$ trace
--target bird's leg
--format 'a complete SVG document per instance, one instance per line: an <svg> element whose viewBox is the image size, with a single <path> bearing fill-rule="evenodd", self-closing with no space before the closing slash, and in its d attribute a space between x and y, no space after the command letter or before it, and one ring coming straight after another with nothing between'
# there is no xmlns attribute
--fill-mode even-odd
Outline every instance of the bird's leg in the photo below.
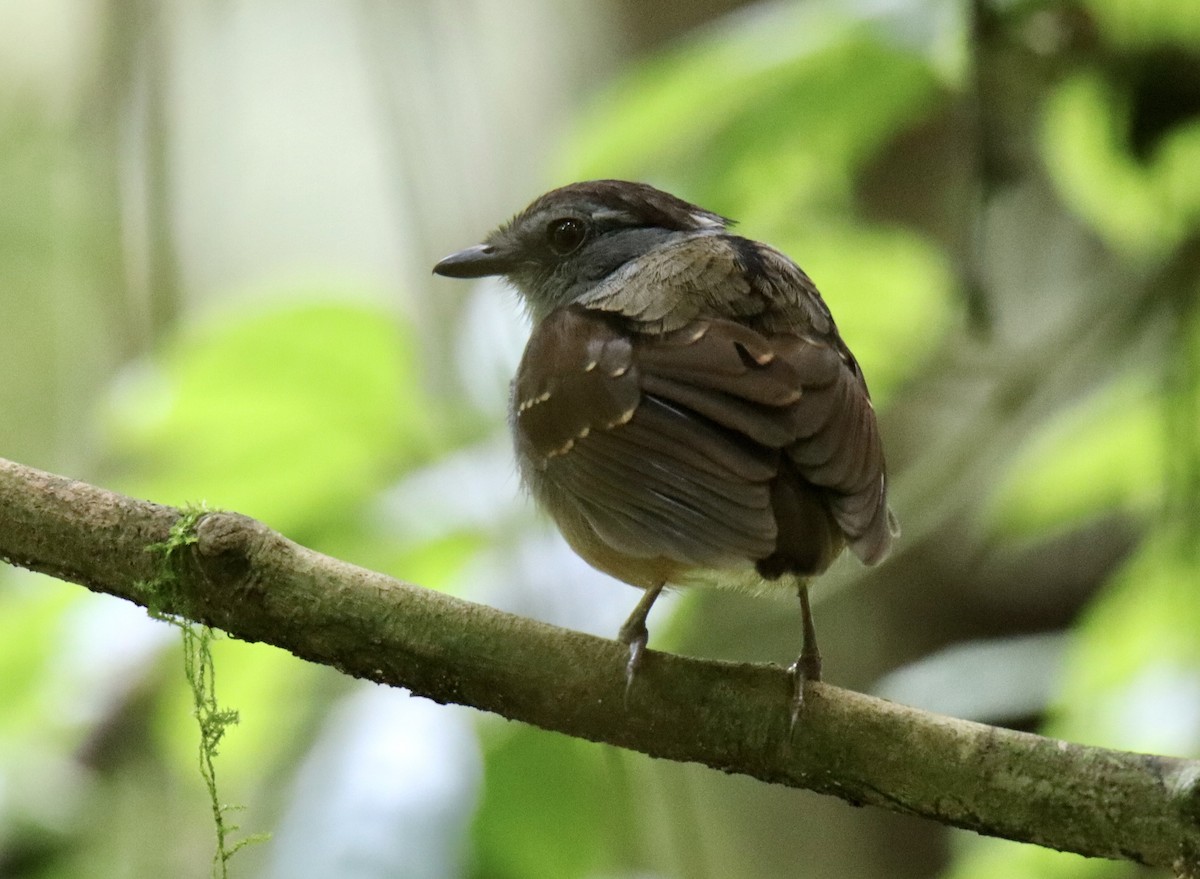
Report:
<svg viewBox="0 0 1200 879"><path fill-rule="evenodd" d="M626 667L626 698L631 687L635 673L641 661L648 639L648 630L646 624L648 614L665 585L661 581L645 590L632 612L619 631L618 639L629 647L629 655Z"/></svg>
<svg viewBox="0 0 1200 879"><path fill-rule="evenodd" d="M789 670L793 677L794 690L792 706L791 725L794 728L804 703L804 684L809 681L819 681L821 677L821 657L816 640L815 629L812 617L807 580L800 580L798 590L802 614L803 636L801 653Z"/></svg>

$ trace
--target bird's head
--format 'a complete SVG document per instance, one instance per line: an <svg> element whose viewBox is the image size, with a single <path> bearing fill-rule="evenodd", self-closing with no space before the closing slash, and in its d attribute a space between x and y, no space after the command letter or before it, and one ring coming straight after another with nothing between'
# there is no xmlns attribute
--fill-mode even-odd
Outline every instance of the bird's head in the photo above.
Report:
<svg viewBox="0 0 1200 879"><path fill-rule="evenodd" d="M615 180L598 180L571 184L544 194L479 244L446 257L434 267L434 273L453 278L504 277L523 295L536 321L579 299L598 283L630 261L681 236L722 232L731 221L646 184Z"/></svg>

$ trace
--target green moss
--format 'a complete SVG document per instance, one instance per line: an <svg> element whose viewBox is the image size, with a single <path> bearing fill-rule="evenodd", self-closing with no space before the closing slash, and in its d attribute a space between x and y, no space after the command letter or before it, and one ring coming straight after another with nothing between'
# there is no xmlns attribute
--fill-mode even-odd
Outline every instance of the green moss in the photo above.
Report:
<svg viewBox="0 0 1200 879"><path fill-rule="evenodd" d="M147 595L147 607L151 616L178 628L181 633L185 674L193 699L193 711L200 730L198 761L201 776L209 795L217 842L213 860L212 876L227 879L229 861L242 847L268 838L269 834L254 834L235 841L231 837L240 827L228 822L229 813L243 809L239 805L222 804L218 791L215 764L221 742L229 728L239 722L239 713L234 709L220 707L215 688L215 667L210 646L220 633L206 625L196 623L187 617L186 600L178 588L179 550L197 542L196 528L200 520L210 512L204 504L187 506L171 528L167 540L147 546L147 551L160 555L161 563L157 577L140 585Z"/></svg>
<svg viewBox="0 0 1200 879"><path fill-rule="evenodd" d="M181 548L197 543L195 529L200 519L209 512L207 506L202 503L185 507L171 528L166 540L148 545L145 551L158 555L161 560L159 571L153 580L139 584L139 588L146 594L148 611L152 617L176 625L187 621L178 615L187 613L185 596L178 591L178 552Z"/></svg>

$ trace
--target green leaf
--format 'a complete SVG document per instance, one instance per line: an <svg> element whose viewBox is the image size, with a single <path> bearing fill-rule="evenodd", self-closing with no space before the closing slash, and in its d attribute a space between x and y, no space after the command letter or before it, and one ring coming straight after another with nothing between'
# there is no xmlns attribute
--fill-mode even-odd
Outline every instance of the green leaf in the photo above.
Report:
<svg viewBox="0 0 1200 879"><path fill-rule="evenodd" d="M640 66L600 100L582 124L569 151L570 177L620 176L650 179L737 219L743 235L771 243L795 259L816 280L869 379L877 402L919 369L954 316L954 279L938 249L909 231L872 226L855 219L856 178L892 139L941 107L946 95L936 46L898 45L891 30L850 7L813 4L771 7L736 19ZM945 23L914 22L945 42Z"/></svg>
<svg viewBox="0 0 1200 879"><path fill-rule="evenodd" d="M1196 708L1200 694L1200 601L1196 588L1196 548L1191 545L1183 523L1172 523L1155 530L1110 582L1074 630L1060 702L1046 733L1072 740L1137 751L1189 755L1200 753L1200 713Z"/></svg>
<svg viewBox="0 0 1200 879"><path fill-rule="evenodd" d="M1200 47L1200 21L1195 0L1083 0L1082 5L1105 39L1118 46L1133 49L1166 44L1187 47Z"/></svg>
<svg viewBox="0 0 1200 879"><path fill-rule="evenodd" d="M483 801L476 816L474 834L476 863L472 875L494 879L516 879L533 876L574 877L594 876L610 860L605 854L620 837L619 818L623 804L613 789L611 771L606 771L600 746L528 727L498 728L487 753Z"/></svg>
<svg viewBox="0 0 1200 879"><path fill-rule="evenodd" d="M1029 537L1059 532L1101 515L1121 511L1144 517L1161 506L1166 463L1160 403L1149 380L1138 376L1107 387L1047 422L1021 449L986 513L993 526L1009 535Z"/></svg>
<svg viewBox="0 0 1200 879"><path fill-rule="evenodd" d="M768 194L789 207L830 201L847 205L853 198L852 177L896 132L915 123L938 104L939 80L931 62L915 52L885 43L880 30L849 18L819 19L796 7L744 20L642 65L601 99L579 128L567 161L575 176L672 177L685 167L691 196L740 217L745 203Z"/></svg>
<svg viewBox="0 0 1200 879"><path fill-rule="evenodd" d="M129 378L114 401L108 420L124 491L172 504L203 500L211 506L246 512L296 537L315 522L325 521L370 496L385 480L432 453L436 409L422 392L413 357L414 343L394 316L356 305L319 303L291 306L249 316L231 313L173 338L157 361Z"/></svg>
<svg viewBox="0 0 1200 879"><path fill-rule="evenodd" d="M0 745L7 739L37 734L42 738L51 730L62 732L60 699L67 699L60 675L55 675L55 663L59 656L58 639L65 627L66 616L77 608L87 594L73 587L51 582L49 577L22 574L31 588L5 582L0 594L0 704L5 708L0 714Z"/></svg>
<svg viewBox="0 0 1200 879"><path fill-rule="evenodd" d="M1081 72L1067 79L1048 98L1044 115L1042 146L1050 175L1066 203L1097 230L1111 245L1133 255L1156 256L1168 253L1200 226L1200 121L1182 124L1168 132L1145 162L1135 159L1128 148L1129 105L1097 72Z"/></svg>
<svg viewBox="0 0 1200 879"><path fill-rule="evenodd" d="M956 311L953 274L941 253L930 243L907 230L870 227L834 220L783 236L764 235L803 266L817 284L834 315L841 334L861 364L875 402L879 405L937 353L937 341L951 325Z"/></svg>

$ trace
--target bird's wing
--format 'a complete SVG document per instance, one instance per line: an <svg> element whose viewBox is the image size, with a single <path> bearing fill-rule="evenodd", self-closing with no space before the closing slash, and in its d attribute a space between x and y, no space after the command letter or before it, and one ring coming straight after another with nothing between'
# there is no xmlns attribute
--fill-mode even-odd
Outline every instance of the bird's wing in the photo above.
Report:
<svg viewBox="0 0 1200 879"><path fill-rule="evenodd" d="M838 337L823 340L785 334L771 337L778 355L795 370L803 392L791 409L796 436L786 451L800 479L824 490L824 499L852 551L866 564L875 564L887 557L895 531L888 506L886 465L875 413L858 367Z"/></svg>
<svg viewBox="0 0 1200 879"><path fill-rule="evenodd" d="M797 569L818 568L830 561L842 542L831 534L831 544L822 546L822 525L814 505L826 509L853 552L870 565L887 555L893 536L887 501L886 466L875 414L859 369L836 333L828 338L796 333L762 334L733 321L712 319L693 322L688 327L654 340L639 338L633 343L645 393L670 400L761 448L781 450L789 465L779 462L772 484L780 553L790 550Z"/></svg>
<svg viewBox="0 0 1200 879"><path fill-rule="evenodd" d="M521 464L528 483L557 519L565 513L583 517L600 540L617 553L643 558L663 557L694 567L725 566L771 553L776 539L768 485L775 472L774 452L717 423L697 418L677 394L646 388L645 380L670 382L642 369L643 344L622 333L610 317L577 306L551 313L535 330L513 385L513 428ZM780 431L769 411L753 425L760 432Z"/></svg>
<svg viewBox="0 0 1200 879"><path fill-rule="evenodd" d="M619 318L575 305L552 314L536 328L513 386L513 428L526 480L555 515L584 519L597 539L619 554L644 558L662 557L694 567L722 567L769 558L787 542L780 528L825 547L818 554L826 565L841 537L831 533L831 516L854 543L862 544L876 511L860 486L873 463L882 478L882 459L867 396L832 346L791 335L768 337L731 320L698 320L665 335L629 334ZM842 440L855 442L853 449L841 449Z"/></svg>
<svg viewBox="0 0 1200 879"><path fill-rule="evenodd" d="M828 505L856 555L870 565L883 559L892 545L893 526L888 508L886 468L870 395L858 364L839 335L833 318L811 279L787 255L761 243L720 232L698 232L632 260L580 301L586 306L617 315L640 336L677 332L698 320L716 316L751 325L766 336L795 371L797 384L807 396L795 406L796 440L788 449L801 479L828 490Z"/></svg>
<svg viewBox="0 0 1200 879"><path fill-rule="evenodd" d="M649 251L624 265L578 300L582 306L621 315L628 324L645 334L660 334L676 330L698 319L715 316L767 326L777 331L798 330L822 338L836 336L836 328L829 311L811 279L787 256L765 244L725 233L700 231Z"/></svg>

